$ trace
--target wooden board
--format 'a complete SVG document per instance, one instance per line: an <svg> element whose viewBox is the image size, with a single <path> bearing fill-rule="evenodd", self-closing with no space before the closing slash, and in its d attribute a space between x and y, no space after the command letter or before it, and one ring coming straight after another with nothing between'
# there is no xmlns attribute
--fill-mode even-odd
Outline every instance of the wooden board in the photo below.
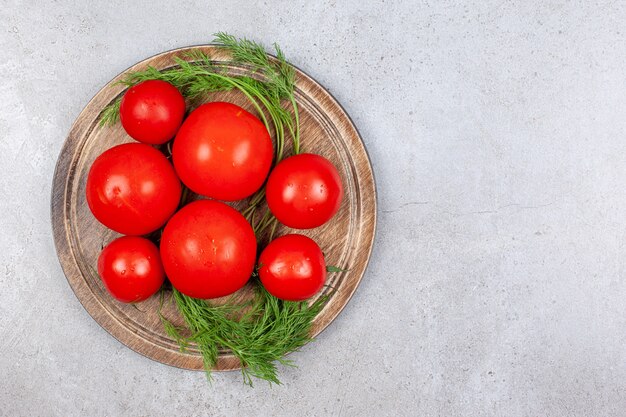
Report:
<svg viewBox="0 0 626 417"><path fill-rule="evenodd" d="M124 75L120 74L95 95L76 120L61 151L54 176L51 206L51 217L57 253L66 276L77 297L89 313L100 325L121 342L137 352L157 361L186 369L200 370L204 367L199 351L193 347L182 353L174 340L167 336L157 314L160 299L156 296L134 306L117 302L107 293L95 271L97 259L100 249L118 235L98 223L90 212L85 199L85 184L88 171L94 159L105 150L120 143L132 142L119 124L112 127L99 127L100 114L103 108L124 93L124 86L114 84ZM346 113L332 96L313 79L298 70L296 96L300 110L302 151L322 154L329 159L339 168L345 189L345 198L337 215L328 223L318 228L301 232L316 240L326 255L327 264L350 268L347 272L329 274L327 285L316 297L335 289L325 307L315 319L312 328L312 335L316 336L334 320L348 302L362 278L371 253L376 224L376 192L371 164L358 132ZM128 71L142 70L150 66L163 70L175 65L172 58L195 48L205 51L234 74L248 73L246 68L232 63L225 52L214 46L206 46L179 49L160 54L134 65ZM204 101L220 100L233 102L254 113L253 108L239 92L223 92L204 97ZM215 370L231 370L240 368L238 360L227 352L221 352ZM162 312L175 323L182 324L182 320L172 303L165 303ZM248 285L239 292L243 299L252 291ZM288 233L290 229L280 226L276 235Z"/></svg>

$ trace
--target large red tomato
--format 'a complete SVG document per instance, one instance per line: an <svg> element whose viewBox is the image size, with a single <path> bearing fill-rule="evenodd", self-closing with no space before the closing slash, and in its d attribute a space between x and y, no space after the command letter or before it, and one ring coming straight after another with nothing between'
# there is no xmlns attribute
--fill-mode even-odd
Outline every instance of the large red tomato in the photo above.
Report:
<svg viewBox="0 0 626 417"><path fill-rule="evenodd" d="M161 262L158 248L150 241L142 237L125 236L114 240L102 250L98 260L98 272L106 288L118 300L124 302L137 302L145 300L157 292L163 283L165 275Z"/></svg>
<svg viewBox="0 0 626 417"><path fill-rule="evenodd" d="M266 187L266 196L268 205L271 211L279 221L287 226L298 229L307 229L320 226L332 218L339 209L343 195L343 189L339 173L332 163L324 157L313 154L300 154L288 158L280 162L270 174Z"/></svg>
<svg viewBox="0 0 626 417"><path fill-rule="evenodd" d="M271 139L263 123L253 115L240 107L230 103L220 102L212 102L200 106L187 117L175 138L172 152L174 166L183 183L196 193L220 200L233 201L248 197L261 187L267 176L272 162L273 151Z"/></svg>
<svg viewBox="0 0 626 417"><path fill-rule="evenodd" d="M326 278L326 265L321 249L313 240L305 236L297 234L289 234L273 240L262 252L259 259L259 276L263 285L269 293L282 300L298 301L306 299L316 294L322 287Z"/></svg>
<svg viewBox="0 0 626 417"><path fill-rule="evenodd" d="M252 227L240 213L226 204L212 200L199 200L186 205L171 218L164 229L161 239L160 248L164 268L173 286L182 293L191 297L206 299L224 296L234 292L243 287L253 272L255 262L257 243Z"/></svg>
<svg viewBox="0 0 626 417"><path fill-rule="evenodd" d="M93 163L88 175L86 187L86 196L88 204L96 219L109 228L120 233L130 235L141 235L149 233L161 227L177 209L181 195L181 185L172 166L162 153L148 145L135 143L115 146L101 154Z"/></svg>
<svg viewBox="0 0 626 417"><path fill-rule="evenodd" d="M186 107L184 99L180 92L172 85L164 81L158 80L150 80L138 84L130 88L123 96L120 107L120 121L129 136L140 142L151 144L162 144L173 138L181 124L185 113Z"/></svg>

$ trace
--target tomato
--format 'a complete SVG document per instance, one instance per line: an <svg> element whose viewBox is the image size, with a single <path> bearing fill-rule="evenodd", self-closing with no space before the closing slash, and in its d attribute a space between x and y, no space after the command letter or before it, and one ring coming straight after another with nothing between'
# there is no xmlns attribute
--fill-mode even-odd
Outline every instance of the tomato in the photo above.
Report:
<svg viewBox="0 0 626 417"><path fill-rule="evenodd" d="M270 210L281 223L292 228L305 229L321 226L333 217L339 209L343 195L343 189L339 173L332 163L324 157L313 154L299 154L281 161L275 168L269 176L266 187L266 198Z"/></svg>
<svg viewBox="0 0 626 417"><path fill-rule="evenodd" d="M315 241L303 235L297 234L288 234L272 241L262 252L259 259L259 276L263 285L269 293L280 299L292 301L299 301L309 298L317 293L322 287L326 279L326 267L323 253Z"/></svg>
<svg viewBox="0 0 626 417"><path fill-rule="evenodd" d="M195 192L218 200L233 201L245 198L257 191L265 181L271 165L273 154L272 142L267 130L260 120L240 107L230 103L220 102L212 102L200 106L187 117L175 138L172 152L174 166L183 183Z"/></svg>
<svg viewBox="0 0 626 417"><path fill-rule="evenodd" d="M245 285L254 270L257 244L255 235L251 226L239 212L222 202L211 200L198 200L187 205L177 212L167 224L162 234L160 247L164 268L173 286L182 293L191 297L206 299L220 297L233 293Z"/></svg>
<svg viewBox="0 0 626 417"><path fill-rule="evenodd" d="M129 236L125 236L114 240L102 250L98 260L98 272L105 286L112 296L123 302L137 302L145 300L157 292L163 283L165 276L160 257L159 251L155 244L145 238Z"/></svg>
<svg viewBox="0 0 626 417"><path fill-rule="evenodd" d="M149 145L134 143L115 146L101 154L93 163L88 175L86 187L86 196L89 207L94 215L102 224L119 233L130 235L142 235L154 231L163 225L176 210L181 196L181 185L172 166L163 154Z"/></svg>
<svg viewBox="0 0 626 417"><path fill-rule="evenodd" d="M138 141L149 144L162 144L174 137L183 120L186 108L185 102L183 97L176 87L167 82L159 80L149 80L138 84L130 88L123 96L120 106L120 120L123 127L130 137Z"/></svg>

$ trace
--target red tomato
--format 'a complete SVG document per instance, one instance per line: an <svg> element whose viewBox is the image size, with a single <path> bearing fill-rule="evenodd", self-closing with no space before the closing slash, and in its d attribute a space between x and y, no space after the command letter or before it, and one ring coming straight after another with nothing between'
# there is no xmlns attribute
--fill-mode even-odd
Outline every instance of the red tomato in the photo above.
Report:
<svg viewBox="0 0 626 417"><path fill-rule="evenodd" d="M204 299L224 296L232 293L243 287L253 272L256 255L256 239L252 227L240 213L226 204L212 200L198 200L185 206L170 219L162 234L160 247L164 268L173 286L182 293L191 297Z"/></svg>
<svg viewBox="0 0 626 417"><path fill-rule="evenodd" d="M307 229L317 227L325 223L333 217L339 209L343 195L343 189L339 173L332 163L324 157L313 154L300 154L288 158L280 162L270 174L266 187L266 197L268 205L271 211L280 222L292 228L301 229Z"/></svg>
<svg viewBox="0 0 626 417"><path fill-rule="evenodd" d="M145 300L157 292L163 283L165 277L158 248L150 241L142 237L125 236L114 240L102 250L98 260L98 272L107 290L118 300L124 302L137 302Z"/></svg>
<svg viewBox="0 0 626 417"><path fill-rule="evenodd" d="M273 150L271 139L263 123L253 115L240 107L230 103L220 102L212 102L200 106L189 115L181 127L175 139L172 152L174 166L183 183L195 192L218 200L233 201L248 197L260 188L267 176L272 162Z"/></svg>
<svg viewBox="0 0 626 417"><path fill-rule="evenodd" d="M292 301L299 301L309 298L317 293L322 287L326 278L326 268L323 254L316 242L305 236L297 234L288 234L272 241L262 252L259 259L259 276L263 285L269 293L280 299Z"/></svg>
<svg viewBox="0 0 626 417"><path fill-rule="evenodd" d="M159 80L150 80L138 84L130 88L123 96L120 107L120 122L130 137L140 142L151 144L162 144L174 137L183 120L186 108L185 102L183 97L176 87L167 82Z"/></svg>
<svg viewBox="0 0 626 417"><path fill-rule="evenodd" d="M109 228L120 233L130 235L142 235L154 231L163 225L176 210L181 196L181 185L172 166L163 154L148 145L135 143L115 146L101 154L93 163L88 175L86 187L86 196L88 204L96 219Z"/></svg>

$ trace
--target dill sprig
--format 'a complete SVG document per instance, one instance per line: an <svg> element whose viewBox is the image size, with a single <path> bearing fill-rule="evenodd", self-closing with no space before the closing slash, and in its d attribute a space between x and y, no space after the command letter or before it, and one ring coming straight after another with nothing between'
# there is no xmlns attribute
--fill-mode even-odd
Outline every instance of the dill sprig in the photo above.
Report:
<svg viewBox="0 0 626 417"><path fill-rule="evenodd" d="M158 313L167 334L185 350L193 343L197 345L203 357L204 365L209 378L221 351L229 351L241 361L244 383L251 385L254 377L278 384L276 364L294 365L283 356L298 349L310 341L310 329L313 320L322 309L327 299L323 297L312 303L282 301L270 295L255 277L256 291L253 299L245 303L232 302L217 306L203 300L191 298L172 288L172 299L185 322L186 327L176 326L161 314L165 294L162 290ZM126 74L119 83L129 87L150 80L163 80L175 86L188 99L195 99L205 94L222 91L238 90L249 100L259 117L273 137L275 144L274 165L284 158L285 140L290 137L293 144L293 154L300 153L300 128L299 111L295 96L296 73L277 44L273 44L275 56L270 56L262 45L247 39L238 39L231 35L221 32L215 35L214 44L227 51L234 62L249 70L248 75L231 75L226 66L212 60L208 54L196 49L174 58L175 66L161 71L153 67ZM242 213L250 222L259 240L264 236L273 237L278 221L265 206L264 212L258 213L265 199L265 189L263 187L251 197ZM100 126L113 125L119 121L120 98L103 109L100 118ZM164 149L172 149L169 142ZM184 196L181 204L187 202Z"/></svg>
<svg viewBox="0 0 626 417"><path fill-rule="evenodd" d="M241 372L245 383L252 386L254 378L264 379L272 383L280 384L277 374L276 363L293 366L292 362L284 357L287 353L295 351L310 341L310 330L312 321L321 310L326 300L324 296L310 305L305 302L292 302L280 300L267 292L262 286L258 285L254 299L247 303L228 303L219 306L215 306L206 301L189 297L173 289L173 299L191 333L189 337L184 337L181 330L161 316L168 334L185 347L191 342L197 344L202 354L207 375L210 379L212 367L216 364L220 351L225 349L233 353L240 361L242 365Z"/></svg>
<svg viewBox="0 0 626 417"><path fill-rule="evenodd" d="M294 93L296 76L294 68L287 62L284 54L278 44L274 43L274 47L276 55L276 59L271 59L266 52L263 46L246 38L238 39L233 36L223 32L218 32L214 41L217 44L227 49L231 54L235 62L246 64L251 67L254 72L260 73L269 81L264 84L268 87L269 93L275 100L287 99L292 107L294 116L295 124L285 123L293 138L294 150L295 154L299 153L299 113L297 104Z"/></svg>
<svg viewBox="0 0 626 417"><path fill-rule="evenodd" d="M295 84L296 76L293 67L287 62L283 52L278 45L274 44L276 58L269 57L263 46L247 39L238 39L222 32L216 34L214 43L229 52L234 62L245 65L250 68L253 74L259 77L229 75L224 67L214 63L209 55L199 50L194 50L174 58L176 66L163 71L150 66L146 70L128 73L119 83L130 87L147 80L162 80L170 83L179 89L184 96L191 99L206 93L236 89L242 92L253 105L268 130L273 127L276 138L276 162L282 160L286 131L292 136L294 154L300 153L300 130L298 106L295 97ZM104 108L100 121L101 125L110 125L119 122L119 99ZM292 109L293 115L281 105L283 100L287 101ZM272 125L268 121L265 112L269 113Z"/></svg>
<svg viewBox="0 0 626 417"><path fill-rule="evenodd" d="M99 125L101 126L113 125L119 122L120 118L120 113L119 115L120 110L121 98L118 98L112 103L105 107L101 114Z"/></svg>

